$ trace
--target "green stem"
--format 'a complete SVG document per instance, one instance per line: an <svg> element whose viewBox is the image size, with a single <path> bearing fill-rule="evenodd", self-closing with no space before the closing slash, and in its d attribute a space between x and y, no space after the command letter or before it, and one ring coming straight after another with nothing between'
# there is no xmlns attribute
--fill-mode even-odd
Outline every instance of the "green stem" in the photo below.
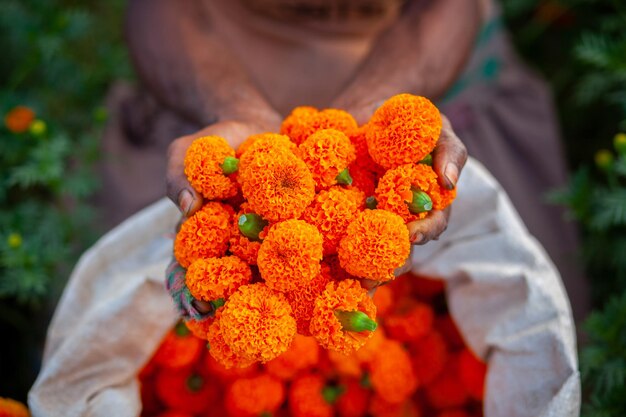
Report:
<svg viewBox="0 0 626 417"><path fill-rule="evenodd" d="M221 166L222 169L224 174L229 175L234 173L237 172L239 165L239 159L230 156L225 158L223 163Z"/></svg>
<svg viewBox="0 0 626 417"><path fill-rule="evenodd" d="M190 333L189 329L187 327L184 322L180 321L176 325L174 330L176 335L180 337L185 337L189 335Z"/></svg>
<svg viewBox="0 0 626 417"><path fill-rule="evenodd" d="M342 386L325 386L322 390L322 396L327 404L331 405L335 404L341 395L345 392L345 388Z"/></svg>
<svg viewBox="0 0 626 417"><path fill-rule="evenodd" d="M204 380L203 379L200 375L194 374L187 378L186 383L187 387L193 392L197 392L202 388L204 384Z"/></svg>
<svg viewBox="0 0 626 417"><path fill-rule="evenodd" d="M431 198L425 192L418 190L412 190L413 197L411 203L408 203L408 207L410 212L414 214L430 211L433 207Z"/></svg>
<svg viewBox="0 0 626 417"><path fill-rule="evenodd" d="M346 168L337 175L336 179L338 184L345 185L352 185L353 180L351 176L350 175L348 168Z"/></svg>
<svg viewBox="0 0 626 417"><path fill-rule="evenodd" d="M420 164L424 164L430 166L432 166L432 162L433 162L431 153L429 154L420 161L419 162Z"/></svg>
<svg viewBox="0 0 626 417"><path fill-rule="evenodd" d="M366 198L366 207L369 209L373 210L377 208L377 205L378 203L375 197L374 196L370 196Z"/></svg>
<svg viewBox="0 0 626 417"><path fill-rule="evenodd" d="M219 298L210 302L214 312L225 304L225 300L223 298Z"/></svg>
<svg viewBox="0 0 626 417"><path fill-rule="evenodd" d="M358 332L369 331L374 331L377 327L377 323L364 313L360 311L346 311L338 310L333 313L338 319L344 331Z"/></svg>
<svg viewBox="0 0 626 417"><path fill-rule="evenodd" d="M238 220L238 226L241 233L249 239L255 241L260 241L259 235L262 231L268 224L268 222L258 215L254 213L248 213L240 216Z"/></svg>

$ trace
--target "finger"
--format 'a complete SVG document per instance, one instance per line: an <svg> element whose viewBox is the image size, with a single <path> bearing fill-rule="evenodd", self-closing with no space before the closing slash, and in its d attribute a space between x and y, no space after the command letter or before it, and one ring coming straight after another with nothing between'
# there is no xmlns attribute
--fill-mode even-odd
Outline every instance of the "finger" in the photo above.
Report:
<svg viewBox="0 0 626 417"><path fill-rule="evenodd" d="M437 210L431 211L427 217L421 220L415 221L408 224L411 243L415 245L421 245L426 243L431 240L435 240L446 230L450 213L450 206L443 210Z"/></svg>
<svg viewBox="0 0 626 417"><path fill-rule="evenodd" d="M451 190L455 188L461 171L467 160L468 154L466 147L457 136L454 132L448 119L442 115L442 129L440 137L432 154L433 160L433 168L437 175L440 185L445 188Z"/></svg>
<svg viewBox="0 0 626 417"><path fill-rule="evenodd" d="M202 206L202 196L194 190L188 181L184 173L184 161L186 150L196 137L193 136L186 136L175 140L170 145L168 149L168 157L166 177L166 194L177 206L185 217L190 216Z"/></svg>

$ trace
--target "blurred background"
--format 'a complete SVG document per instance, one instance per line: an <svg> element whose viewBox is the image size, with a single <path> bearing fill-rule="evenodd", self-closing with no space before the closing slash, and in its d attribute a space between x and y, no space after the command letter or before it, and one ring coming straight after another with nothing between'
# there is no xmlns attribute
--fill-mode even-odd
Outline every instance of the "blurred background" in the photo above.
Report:
<svg viewBox="0 0 626 417"><path fill-rule="evenodd" d="M109 227L96 196L102 181L97 168L103 157L101 139L108 116L105 99L114 87L135 82L122 36L124 1L90 2L75 0L0 0L0 8L0 114L4 116L0 128L0 336L0 397L11 397L23 401L38 372L46 327L68 276L80 254ZM580 356L584 395L583 416L616 416L626 412L626 291L626 87L626 3L621 0L501 0L505 21L516 47L525 60L550 83L558 110L571 176L569 187L546 194L546 203L567 206L570 219L578 223L584 242L580 255L590 282L593 311L581 325Z"/></svg>

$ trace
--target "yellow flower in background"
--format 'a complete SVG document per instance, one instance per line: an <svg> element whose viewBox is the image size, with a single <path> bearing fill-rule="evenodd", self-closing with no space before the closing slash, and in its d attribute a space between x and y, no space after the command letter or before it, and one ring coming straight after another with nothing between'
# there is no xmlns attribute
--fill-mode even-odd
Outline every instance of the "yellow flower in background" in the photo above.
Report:
<svg viewBox="0 0 626 417"><path fill-rule="evenodd" d="M15 249L21 246L23 242L22 236L18 233L12 233L8 236L7 240L8 246L14 249Z"/></svg>
<svg viewBox="0 0 626 417"><path fill-rule="evenodd" d="M35 118L35 114L33 110L25 106L16 106L10 111L6 114L4 119L5 125L7 129L14 133L22 133L27 131Z"/></svg>
<svg viewBox="0 0 626 417"><path fill-rule="evenodd" d="M613 143L614 143L615 150L621 154L626 155L626 133L621 132L615 135Z"/></svg>
<svg viewBox="0 0 626 417"><path fill-rule="evenodd" d="M28 128L29 131L33 136L40 137L46 133L47 129L47 125L43 120L39 119L35 119L30 125L29 130Z"/></svg>
<svg viewBox="0 0 626 417"><path fill-rule="evenodd" d="M604 149L600 149L595 155L594 160L597 166L602 169L609 169L612 164L614 159L613 155L610 150Z"/></svg>

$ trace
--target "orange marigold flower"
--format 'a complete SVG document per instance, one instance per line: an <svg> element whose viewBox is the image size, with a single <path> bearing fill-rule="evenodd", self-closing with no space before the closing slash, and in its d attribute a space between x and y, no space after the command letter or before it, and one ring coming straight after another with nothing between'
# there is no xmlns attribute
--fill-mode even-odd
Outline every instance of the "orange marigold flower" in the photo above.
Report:
<svg viewBox="0 0 626 417"><path fill-rule="evenodd" d="M401 311L388 315L385 320L385 327L387 332L390 337L401 342L407 342L412 340L416 340L426 335L432 328L434 317L434 312L431 306L427 304L418 302L412 302L410 306L405 311Z"/></svg>
<svg viewBox="0 0 626 417"><path fill-rule="evenodd" d="M373 297L373 301L377 308L377 316L380 318L384 318L390 313L394 306L393 291L387 286L380 286L376 288L376 291Z"/></svg>
<svg viewBox="0 0 626 417"><path fill-rule="evenodd" d="M191 185L208 200L219 199L223 199L235 196L237 192L237 184L224 173L223 165L227 157L234 158L236 153L228 144L224 138L217 136L206 136L194 140L187 150L184 162L184 171Z"/></svg>
<svg viewBox="0 0 626 417"><path fill-rule="evenodd" d="M28 409L25 405L18 401L8 398L0 397L0 416L5 417L29 417L30 413Z"/></svg>
<svg viewBox="0 0 626 417"><path fill-rule="evenodd" d="M425 391L426 397L431 406L436 409L445 409L463 406L468 399L468 395L467 391L459 377L459 360L458 356L453 356L447 363L444 369L436 379L431 383L427 385Z"/></svg>
<svg viewBox="0 0 626 417"><path fill-rule="evenodd" d="M465 349L459 353L459 371L460 379L471 397L482 402L484 395L484 385L487 368L486 364L479 359L468 349Z"/></svg>
<svg viewBox="0 0 626 417"><path fill-rule="evenodd" d="M367 197L374 196L375 192L376 185L378 180L378 176L373 172L358 165L353 164L349 166L349 171L352 178L352 187L357 189L363 192Z"/></svg>
<svg viewBox="0 0 626 417"><path fill-rule="evenodd" d="M431 330L427 335L412 342L409 347L411 355L412 368L419 381L422 385L430 384L443 370L448 360L448 350L444 339L437 331Z"/></svg>
<svg viewBox="0 0 626 417"><path fill-rule="evenodd" d="M430 166L423 164L406 164L387 171L379 180L375 195L378 203L377 208L386 210L400 215L406 223L426 217L428 211L414 213L410 211L409 205L413 200L413 191L422 191L427 194L432 202L432 210L443 210L453 201L456 195L456 189L448 190L440 186L437 181L437 175Z"/></svg>
<svg viewBox="0 0 626 417"><path fill-rule="evenodd" d="M410 248L409 231L402 218L396 214L382 210L366 210L359 213L347 228L346 235L340 242L338 249L339 259L342 267L349 273L355 276L383 282L394 279L394 270L403 265L410 254Z"/></svg>
<svg viewBox="0 0 626 417"><path fill-rule="evenodd" d="M354 353L354 357L363 365L368 365L372 361L374 357L380 350L387 338L385 334L383 326L379 326L371 338L367 340L363 347L358 350Z"/></svg>
<svg viewBox="0 0 626 417"><path fill-rule="evenodd" d="M370 371L370 381L375 391L386 401L390 403L400 403L409 398L418 387L418 382L412 369L410 356L399 341L387 339L380 347L378 352L373 358L369 365Z"/></svg>
<svg viewBox="0 0 626 417"><path fill-rule="evenodd" d="M170 408L183 412L194 414L203 412L209 408L213 402L218 401L219 395L219 390L216 384L212 383L204 377L192 370L172 370L163 368L156 376L155 385L157 394L163 404Z"/></svg>
<svg viewBox="0 0 626 417"><path fill-rule="evenodd" d="M294 338L292 344L286 352L274 359L266 363L265 367L268 373L283 380L290 380L298 373L302 371L307 370L313 367L318 363L320 352L319 346L314 338L297 334Z"/></svg>
<svg viewBox="0 0 626 417"><path fill-rule="evenodd" d="M305 374L295 378L291 384L288 395L288 404L292 417L333 417L333 406L325 400L323 393L325 386L325 382L322 376L315 374Z"/></svg>
<svg viewBox="0 0 626 417"><path fill-rule="evenodd" d="M367 330L359 331L350 329L342 316L346 314L356 315L370 321L376 319L376 308L370 297L358 281L349 279L339 282L329 282L323 292L315 301L315 305L310 325L311 333L322 347L349 354L362 347L374 332Z"/></svg>
<svg viewBox="0 0 626 417"><path fill-rule="evenodd" d="M370 402L369 409L369 413L374 417L421 417L422 413L410 399L400 403L390 403L380 396L381 395L374 394Z"/></svg>
<svg viewBox="0 0 626 417"><path fill-rule="evenodd" d="M384 169L374 162L369 153L366 138L367 125L364 125L350 132L349 139L355 148L356 158L353 165L372 172L377 172L384 173Z"/></svg>
<svg viewBox="0 0 626 417"><path fill-rule="evenodd" d="M252 211L270 221L276 221L299 218L315 197L315 183L311 174L305 163L288 150L273 150L268 152L257 152L247 166L241 168L238 177L242 187L242 193L247 200Z"/></svg>
<svg viewBox="0 0 626 417"><path fill-rule="evenodd" d="M354 147L347 136L342 132L332 129L325 129L318 131L311 135L303 142L299 146L300 156L311 172L316 183L317 189L324 189L338 183L337 176L349 166L356 158Z"/></svg>
<svg viewBox="0 0 626 417"><path fill-rule="evenodd" d="M296 323L292 315L292 309L283 294L271 290L264 284L258 283L240 287L229 299L221 311L220 324L224 340L236 355L262 362L264 363L275 358L286 351L290 345L296 333Z"/></svg>
<svg viewBox="0 0 626 417"><path fill-rule="evenodd" d="M35 114L33 110L27 107L23 106L16 106L6 114L4 119L5 125L10 132L17 133L22 133L27 131L35 118Z"/></svg>
<svg viewBox="0 0 626 417"><path fill-rule="evenodd" d="M353 379L350 379L342 381L342 385L345 389L344 393L341 395L337 401L336 406L337 411L340 417L364 417L368 410L369 400L372 392L362 386L359 380Z"/></svg>
<svg viewBox="0 0 626 417"><path fill-rule="evenodd" d="M337 375L344 377L361 378L363 374L363 370L361 366L361 363L356 355L356 352L347 355L342 352L339 352L332 350L327 351L328 358L333 365L334 370Z"/></svg>
<svg viewBox="0 0 626 417"><path fill-rule="evenodd" d="M290 305L297 325L297 332L302 335L306 336L310 336L310 322L312 317L316 299L324 290L327 284L331 280L328 267L326 265L322 265L320 274L319 274L305 286L289 292L284 293L286 298Z"/></svg>
<svg viewBox="0 0 626 417"><path fill-rule="evenodd" d="M193 262L187 270L185 278L186 284L191 294L197 299L204 301L215 301L221 299L225 300L229 297L242 285L250 283L252 276L250 268L245 262L235 256L227 256L219 258L213 258L199 259Z"/></svg>
<svg viewBox="0 0 626 417"><path fill-rule="evenodd" d="M259 250L261 245L261 241L251 240L242 234L239 228L238 221L234 221L229 246L229 251L250 265L257 265L257 259ZM238 220L241 215L247 214L252 212L249 206L249 204L245 202L241 204L237 217ZM269 229L270 225L267 225L259 234L259 239L264 239Z"/></svg>
<svg viewBox="0 0 626 417"><path fill-rule="evenodd" d="M336 185L328 190L323 190L316 196L314 201L305 211L302 217L304 220L313 225L321 232L324 240L324 255L336 254L339 242L344 235L349 224L364 206L365 197L363 193L354 189L347 189Z"/></svg>
<svg viewBox="0 0 626 417"><path fill-rule="evenodd" d="M228 243L232 227L232 222L233 210L228 206L215 202L208 203L182 224L179 231L176 236L174 244L174 254L177 260L183 268L188 268L192 262L198 259L203 258L219 257L224 255L228 247Z"/></svg>
<svg viewBox="0 0 626 417"><path fill-rule="evenodd" d="M290 137L296 144L300 144L306 140L309 136L318 131L324 129L334 129L342 132L346 135L359 127L353 117L345 111L337 109L327 109L320 111L313 107L303 106L294 108L292 112L283 122L281 126L281 133Z"/></svg>
<svg viewBox="0 0 626 417"><path fill-rule="evenodd" d="M237 153L240 158L240 169L246 169L258 153L267 153L276 150L287 150L297 156L299 155L298 146L290 140L288 136L272 133L264 133L251 136L238 148Z"/></svg>
<svg viewBox="0 0 626 417"><path fill-rule="evenodd" d="M390 169L405 164L418 162L432 152L440 135L442 124L441 116L438 109L426 98L407 94L401 94L390 98L375 111L367 126L366 136L369 152L374 161L385 168Z"/></svg>
<svg viewBox="0 0 626 417"><path fill-rule="evenodd" d="M257 374L259 369L258 365L255 363L242 367L232 366L234 367L227 368L219 362L212 356L210 354L204 356L202 361L201 368L204 373L217 378L224 383L229 383L237 379L244 377L252 376Z"/></svg>
<svg viewBox="0 0 626 417"><path fill-rule="evenodd" d="M200 339L194 336L183 323L178 323L174 329L170 330L162 342L154 356L153 361L160 366L174 369L188 367L194 364L203 352L205 343Z"/></svg>
<svg viewBox="0 0 626 417"><path fill-rule="evenodd" d="M260 248L257 260L259 270L268 287L274 290L284 292L294 291L305 286L320 273L320 264L323 254L323 240L322 236L316 227L301 220L288 220L276 224L271 227Z"/></svg>
<svg viewBox="0 0 626 417"><path fill-rule="evenodd" d="M226 369L234 368L247 368L255 362L253 359L234 353L230 346L226 343L221 323L221 316L224 308L220 308L216 313L215 317L208 330L207 335L207 339L209 343L209 354Z"/></svg>
<svg viewBox="0 0 626 417"><path fill-rule="evenodd" d="M201 320L190 319L185 321L185 325L194 336L198 338L203 340L207 340L207 335L209 328L213 321L213 317L208 317Z"/></svg>
<svg viewBox="0 0 626 417"><path fill-rule="evenodd" d="M285 397L285 388L280 380L268 374L262 374L260 375L237 379L227 388L225 401L226 409L230 417L257 417L265 413L271 415L279 408Z"/></svg>
<svg viewBox="0 0 626 417"><path fill-rule="evenodd" d="M329 280L336 281L341 281L347 279L359 279L352 275L347 272L341 267L339 259L337 255L331 255L329 256L325 256L322 261L322 266L327 266L328 268L325 273L329 274Z"/></svg>

